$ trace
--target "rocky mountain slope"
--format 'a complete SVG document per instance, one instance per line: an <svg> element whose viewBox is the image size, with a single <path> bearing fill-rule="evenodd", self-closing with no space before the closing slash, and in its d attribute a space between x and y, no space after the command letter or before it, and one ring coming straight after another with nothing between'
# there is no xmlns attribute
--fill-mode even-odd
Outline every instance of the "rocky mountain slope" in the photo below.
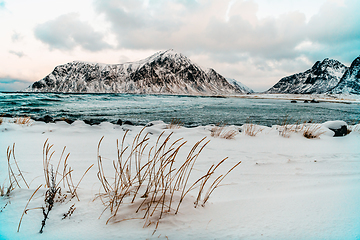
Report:
<svg viewBox="0 0 360 240"><path fill-rule="evenodd" d="M332 89L338 85L341 79L344 74L348 69L345 65L336 60L326 58L322 62L318 61L314 64L312 68L304 72L285 77L283 78L265 93L279 93L302 94L318 94L325 93Z"/></svg>
<svg viewBox="0 0 360 240"><path fill-rule="evenodd" d="M172 50L168 50L159 52L141 61L121 64L103 64L80 62L77 61L58 66L48 75L44 78L34 83L25 90L31 92L53 92L76 93L129 93L152 94L174 94L197 95L230 95L247 93L247 92L231 84L222 76L212 69L210 69L206 72L183 55Z"/></svg>
<svg viewBox="0 0 360 240"><path fill-rule="evenodd" d="M360 56L359 56L352 62L351 66L347 70L342 77L340 81L330 92L330 93L339 94L343 93L352 94L360 94Z"/></svg>
<svg viewBox="0 0 360 240"><path fill-rule="evenodd" d="M228 78L225 79L232 85L237 88L241 91L245 93L254 93L254 91L250 88L238 81L234 79Z"/></svg>

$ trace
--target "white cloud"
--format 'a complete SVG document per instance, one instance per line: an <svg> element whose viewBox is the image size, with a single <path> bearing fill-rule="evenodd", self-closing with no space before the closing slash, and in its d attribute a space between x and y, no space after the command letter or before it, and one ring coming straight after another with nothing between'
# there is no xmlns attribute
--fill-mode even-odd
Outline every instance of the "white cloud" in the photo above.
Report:
<svg viewBox="0 0 360 240"><path fill-rule="evenodd" d="M79 20L79 15L75 13L70 13L68 14L62 15L53 20L40 24L35 27L35 34L36 38L47 44L52 49L71 50L78 46L90 51L98 51L112 47L103 40L104 36L100 32L95 32L93 28L87 23Z"/></svg>

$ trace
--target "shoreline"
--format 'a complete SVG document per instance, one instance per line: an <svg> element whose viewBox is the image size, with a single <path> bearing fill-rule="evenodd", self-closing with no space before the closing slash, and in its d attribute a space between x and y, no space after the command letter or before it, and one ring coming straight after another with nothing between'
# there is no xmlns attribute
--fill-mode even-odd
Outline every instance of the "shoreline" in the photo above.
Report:
<svg viewBox="0 0 360 240"><path fill-rule="evenodd" d="M197 95L175 94L164 94L148 93L144 94L138 93L82 93L60 92L30 92L12 91L10 92L0 92L4 94L52 94L75 95L113 95L111 94L117 95L156 96L161 96L192 97L217 98L234 98L257 99L284 100L308 101L315 100L319 102L341 103L346 104L360 104L360 95L338 94L339 95L317 94L278 94L254 93L234 95Z"/></svg>
<svg viewBox="0 0 360 240"><path fill-rule="evenodd" d="M230 96L233 97L237 98L256 99L261 99L282 100L286 100L305 101L305 100L309 101L314 100L320 102L338 103L347 104L360 104L360 96L354 95L341 95L335 96L331 95L315 94L264 94L260 93L260 94L255 93L253 94L242 95L236 96ZM345 98L348 97L352 96L356 98ZM339 100L339 97L343 97L341 98Z"/></svg>

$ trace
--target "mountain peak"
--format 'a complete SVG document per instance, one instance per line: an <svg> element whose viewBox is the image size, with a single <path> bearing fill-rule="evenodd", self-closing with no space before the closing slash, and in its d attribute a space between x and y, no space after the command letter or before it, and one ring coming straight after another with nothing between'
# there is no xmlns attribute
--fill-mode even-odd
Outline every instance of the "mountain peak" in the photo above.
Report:
<svg viewBox="0 0 360 240"><path fill-rule="evenodd" d="M312 67L312 68L304 72L285 77L283 78L271 88L266 93L287 93L304 94L308 94L317 93L318 94L327 92L338 84L340 80L347 68L345 65L338 61L333 59L326 58L322 61L317 61Z"/></svg>
<svg viewBox="0 0 360 240"><path fill-rule="evenodd" d="M214 71L210 74L201 69L200 67L193 63L185 56L180 53L176 52L172 49L158 52L145 59L135 62L129 62L122 64L102 64L81 62L77 61L58 66L48 75L44 78L36 82L24 91L43 92L94 93L115 93L158 94L210 95L220 95L241 94L242 92L226 81L224 77Z"/></svg>
<svg viewBox="0 0 360 240"><path fill-rule="evenodd" d="M359 56L352 62L350 67L346 71L343 75L340 81L330 92L332 93L339 94L341 93L360 94L360 56Z"/></svg>

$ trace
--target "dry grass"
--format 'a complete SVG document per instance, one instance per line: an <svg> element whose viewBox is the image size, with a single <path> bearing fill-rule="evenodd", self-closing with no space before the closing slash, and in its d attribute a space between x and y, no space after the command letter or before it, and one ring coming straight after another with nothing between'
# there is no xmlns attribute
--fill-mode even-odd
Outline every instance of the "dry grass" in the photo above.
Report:
<svg viewBox="0 0 360 240"><path fill-rule="evenodd" d="M112 178L106 176L103 165L103 158L100 152L100 148L103 138L99 141L98 148L98 178L101 183L102 192L99 193L97 197L101 200L105 207L103 214L106 210L110 210L110 216L106 222L119 222L132 219L144 219L144 228L155 223L155 232L160 221L165 214L172 214L176 215L179 211L180 207L188 193L199 186L199 190L194 206L204 206L211 194L219 185L222 180L235 168L241 163L239 162L225 174L216 177L206 192L204 187L215 171L226 159L222 160L217 166L212 165L206 173L193 183L189 183L190 176L193 171L194 165L200 153L209 142L203 138L194 145L183 162L178 168L174 167L175 161L180 150L187 142L182 139L178 139L174 142L170 142L171 134L167 137L163 136L164 132L160 134L155 145L150 147L148 141L148 134L143 134L144 128L134 139L131 147L124 147L125 138L128 132L125 133L121 142L117 141L117 149L118 155L117 160L113 160L114 177ZM142 160L144 156L148 156L146 160Z"/></svg>
<svg viewBox="0 0 360 240"><path fill-rule="evenodd" d="M168 129L180 129L184 124L181 120L176 118L172 118L170 124L169 124L165 127Z"/></svg>
<svg viewBox="0 0 360 240"><path fill-rule="evenodd" d="M264 128L252 123L246 123L248 124L244 124L242 127L244 134L250 136L254 136L252 137L256 136L256 135L264 130Z"/></svg>
<svg viewBox="0 0 360 240"><path fill-rule="evenodd" d="M324 132L319 130L321 129L321 125L315 124L311 124L305 125L304 123L303 136L309 139L320 138L318 137L324 133Z"/></svg>
<svg viewBox="0 0 360 240"><path fill-rule="evenodd" d="M226 130L225 125L222 125L218 124L212 128L211 131L211 136L215 138L220 137L220 138L229 139L234 139L235 137L238 133L238 131L234 130Z"/></svg>
<svg viewBox="0 0 360 240"><path fill-rule="evenodd" d="M4 118L0 117L0 126L3 122L3 119Z"/></svg>
<svg viewBox="0 0 360 240"><path fill-rule="evenodd" d="M30 187L29 186L23 175L22 171L20 169L17 161L15 155L15 142L12 147L8 146L7 151L7 155L8 177L8 182L7 186L4 185L0 186L0 196L2 197L6 196L9 197L11 192L17 187L21 189L23 184L28 188ZM13 169L12 165L15 165L16 169Z"/></svg>
<svg viewBox="0 0 360 240"><path fill-rule="evenodd" d="M56 165L56 169L54 169L54 165L51 164L53 155L56 152L52 150L53 146L49 144L47 139L43 146L43 170L45 183L44 186L47 189L45 193L45 200L44 198L45 205L34 209L41 209L43 213L43 219L41 224L41 228L39 232L42 233L44 228L50 212L54 206L55 203L59 203L70 202L75 196L79 202L80 200L78 196L77 190L83 178L93 165L88 168L80 179L76 185L74 182L72 176L73 169L68 165L68 159L71 153L68 153L64 159L62 168L62 170L60 166L67 146L64 147L59 160ZM18 232L20 229L20 227L24 214L31 210L27 208L31 200L35 194L42 186L41 184L34 192L27 204L24 210L18 226ZM70 208L69 213L67 213L71 215L75 209ZM63 186L64 191L62 193L61 183Z"/></svg>
<svg viewBox="0 0 360 240"><path fill-rule="evenodd" d="M30 125L32 124L31 119L30 117L17 117L14 119L14 123L21 125L31 126Z"/></svg>
<svg viewBox="0 0 360 240"><path fill-rule="evenodd" d="M279 135L286 138L289 138L292 133L303 132L304 130L304 124L300 124L301 120L299 120L295 123L294 124L290 124L290 120L286 117L284 121L281 125L276 128L279 132Z"/></svg>

